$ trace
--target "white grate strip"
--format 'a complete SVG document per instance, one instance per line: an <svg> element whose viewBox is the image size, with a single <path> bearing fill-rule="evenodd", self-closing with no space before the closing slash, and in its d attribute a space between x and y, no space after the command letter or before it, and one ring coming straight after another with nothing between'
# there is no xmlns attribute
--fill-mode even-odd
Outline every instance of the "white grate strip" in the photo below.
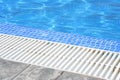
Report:
<svg viewBox="0 0 120 80"><path fill-rule="evenodd" d="M53 42L41 40L34 39L21 37L15 36L10 35L0 34L0 56L1 58L13 61L21 62L31 64L45 67L59 70L71 72L81 74L81 75L94 77L102 79L111 80L120 80L120 53L108 51L96 49L84 47L72 45L60 43Z"/></svg>

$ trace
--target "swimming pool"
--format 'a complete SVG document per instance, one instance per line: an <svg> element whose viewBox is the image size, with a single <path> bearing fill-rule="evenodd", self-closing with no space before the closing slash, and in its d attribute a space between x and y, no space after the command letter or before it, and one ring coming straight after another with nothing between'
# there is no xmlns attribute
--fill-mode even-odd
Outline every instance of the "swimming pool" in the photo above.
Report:
<svg viewBox="0 0 120 80"><path fill-rule="evenodd" d="M27 32L26 33L32 34L27 37L31 37L34 36L34 38L37 38L44 39L36 36L41 36L37 34L32 35L33 34L29 32L31 31L36 33L37 33L38 30L42 32L44 36L48 36L45 34L50 34L52 35L48 35L51 37L50 39L47 37L43 37L47 40L51 40L52 36L53 37L58 36L58 34L62 35L66 36L73 35L69 37L70 41L63 41L67 38L66 37L62 40L58 40L58 42L63 42L77 45L81 45L85 46L98 48L108 50L115 49L112 51L120 51L119 40L120 42L120 26L119 28L120 20L120 1L118 0L110 0L112 1L106 0L11 0L0 0L0 22L2 23L1 28L1 33L6 33L25 36L25 33L24 31L19 30L21 25L22 26L27 26L23 29L27 28L27 29L31 30ZM15 26L3 26L3 23L8 24L20 25L19 26L20 27ZM84 42L80 44L78 39L81 39L79 40ZM77 37L77 39L75 35L79 36L80 35L85 35L83 36ZM51 41L57 41L56 38ZM89 40L90 41L94 41L89 44ZM105 45L105 47L101 47L101 45ZM75 41L76 39L76 43L74 43ZM14 27L14 32L13 30ZM61 33L64 32L66 33Z"/></svg>

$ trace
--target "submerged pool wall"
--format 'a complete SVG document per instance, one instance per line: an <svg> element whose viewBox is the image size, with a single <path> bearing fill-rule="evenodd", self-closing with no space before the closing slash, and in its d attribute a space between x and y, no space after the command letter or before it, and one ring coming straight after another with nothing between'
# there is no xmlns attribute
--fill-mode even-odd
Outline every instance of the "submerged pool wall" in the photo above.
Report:
<svg viewBox="0 0 120 80"><path fill-rule="evenodd" d="M56 42L64 43L73 45L82 46L93 48L101 49L104 50L108 50L116 52L120 52L120 41L107 40L103 39L99 39L87 36L81 36L78 34L74 34L59 32L51 31L47 30L43 30L31 28L14 25L8 24L2 24L1 22L0 27L0 34L8 34L17 36L21 36L26 37L38 39L51 41Z"/></svg>

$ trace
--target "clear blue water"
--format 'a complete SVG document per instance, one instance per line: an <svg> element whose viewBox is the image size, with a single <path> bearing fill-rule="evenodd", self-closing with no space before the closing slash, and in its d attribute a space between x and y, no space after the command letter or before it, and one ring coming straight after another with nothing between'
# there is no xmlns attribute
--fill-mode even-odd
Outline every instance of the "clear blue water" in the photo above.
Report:
<svg viewBox="0 0 120 80"><path fill-rule="evenodd" d="M102 38L116 40L120 40L120 0L0 0L0 22L3 23L15 24L24 26L36 28L46 30L50 30L62 32L71 33L77 33L81 35L85 35L94 37L98 38Z"/></svg>

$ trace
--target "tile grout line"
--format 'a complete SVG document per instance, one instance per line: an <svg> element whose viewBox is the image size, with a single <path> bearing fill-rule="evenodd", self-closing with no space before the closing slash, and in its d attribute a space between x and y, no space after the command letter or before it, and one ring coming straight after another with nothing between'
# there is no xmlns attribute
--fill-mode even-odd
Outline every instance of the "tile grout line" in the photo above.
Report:
<svg viewBox="0 0 120 80"><path fill-rule="evenodd" d="M33 65L30 64L20 72L13 77L12 80L15 80L19 75L25 71L30 67Z"/></svg>
<svg viewBox="0 0 120 80"><path fill-rule="evenodd" d="M56 79L53 80L57 80L60 76L62 76L64 72L63 70L60 74L60 75L57 76Z"/></svg>

